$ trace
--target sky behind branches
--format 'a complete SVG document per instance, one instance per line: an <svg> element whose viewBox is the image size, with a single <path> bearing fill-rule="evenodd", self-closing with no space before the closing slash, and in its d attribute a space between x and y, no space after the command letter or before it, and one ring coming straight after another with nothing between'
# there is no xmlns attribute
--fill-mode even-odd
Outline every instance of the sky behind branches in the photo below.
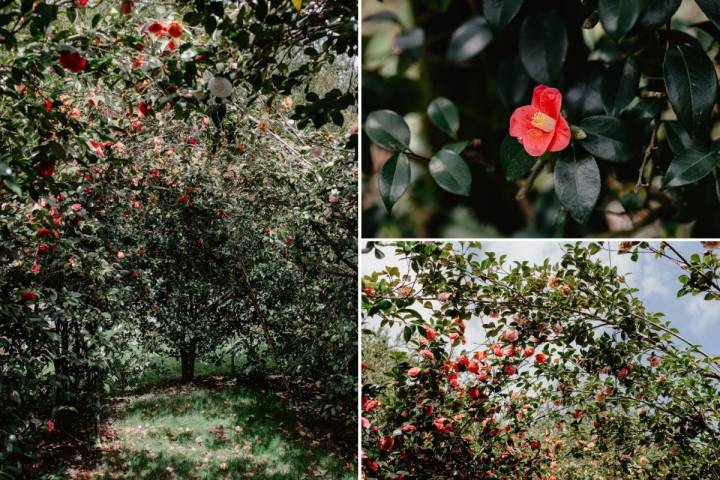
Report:
<svg viewBox="0 0 720 480"><path fill-rule="evenodd" d="M637 295L644 303L649 311L664 313L666 319L688 340L701 346L706 353L720 356L720 301L704 301L703 295L676 297L680 284L677 278L682 274L682 270L675 264L666 259L657 259L653 254L641 254L637 262L632 262L628 254L621 255L615 252L603 252L595 256L606 264L617 266L620 273L625 273L627 284L640 290ZM562 246L568 242L550 241L517 241L499 240L482 242L483 251L492 251L499 255L506 254L508 262L526 260L533 264L541 264L547 257L554 263L563 256ZM397 266L403 274L407 272L407 264L394 254L394 246L380 247L386 257L378 260L372 253L362 255L362 274L366 275L383 269L388 266ZM699 241L675 241L671 244L686 258L695 253L703 254L704 250ZM469 343L481 342L484 337L480 325L469 322L466 334ZM610 242L611 250L617 250L617 242ZM368 326L377 326L371 319Z"/></svg>

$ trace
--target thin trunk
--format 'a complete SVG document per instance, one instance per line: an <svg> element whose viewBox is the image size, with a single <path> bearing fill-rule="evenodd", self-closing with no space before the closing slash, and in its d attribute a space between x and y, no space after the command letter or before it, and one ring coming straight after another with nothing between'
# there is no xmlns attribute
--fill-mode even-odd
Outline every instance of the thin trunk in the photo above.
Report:
<svg viewBox="0 0 720 480"><path fill-rule="evenodd" d="M188 383L194 380L194 375L195 361L196 353L195 348L194 344L180 350L180 354L181 358L181 383Z"/></svg>

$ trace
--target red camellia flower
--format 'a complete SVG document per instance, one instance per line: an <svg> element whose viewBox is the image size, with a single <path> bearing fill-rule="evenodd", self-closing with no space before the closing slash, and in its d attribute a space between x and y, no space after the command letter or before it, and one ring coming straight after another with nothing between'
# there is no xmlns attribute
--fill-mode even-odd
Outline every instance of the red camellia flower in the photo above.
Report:
<svg viewBox="0 0 720 480"><path fill-rule="evenodd" d="M534 348L530 346L527 347L526 346L523 352L525 357L529 357L533 355L534 351Z"/></svg>
<svg viewBox="0 0 720 480"><path fill-rule="evenodd" d="M366 399L363 403L363 411L368 412L372 411L374 409L379 405L379 401L377 400L368 400Z"/></svg>
<svg viewBox="0 0 720 480"><path fill-rule="evenodd" d="M144 55L140 54L133 59L132 66L132 68L139 68L143 65L144 61Z"/></svg>
<svg viewBox="0 0 720 480"><path fill-rule="evenodd" d="M48 253L50 251L49 250L48 246L44 243L39 243L41 244L37 247L36 252L39 255L44 255Z"/></svg>
<svg viewBox="0 0 720 480"><path fill-rule="evenodd" d="M171 51L169 52L176 51L177 47L173 40L170 40L167 45L167 51Z"/></svg>
<svg viewBox="0 0 720 480"><path fill-rule="evenodd" d="M391 437L381 437L378 441L378 445L381 451L391 451L394 445L394 439Z"/></svg>
<svg viewBox="0 0 720 480"><path fill-rule="evenodd" d="M419 352L421 356L428 360L432 360L431 361L435 359L435 358L434 354L429 350L425 349Z"/></svg>
<svg viewBox="0 0 720 480"><path fill-rule="evenodd" d="M452 421L446 418L441 417L433 420L433 423L438 433L450 432L454 430L454 425L453 427Z"/></svg>
<svg viewBox="0 0 720 480"><path fill-rule="evenodd" d="M486 381L488 376L488 374L486 370L481 370L477 375L478 380L481 381Z"/></svg>
<svg viewBox="0 0 720 480"><path fill-rule="evenodd" d="M419 374L421 370L419 367L413 367L408 370L408 375L413 378L417 377Z"/></svg>
<svg viewBox="0 0 720 480"><path fill-rule="evenodd" d="M512 365L506 365L503 370L506 375L511 376L515 374L516 372L516 367Z"/></svg>
<svg viewBox="0 0 720 480"><path fill-rule="evenodd" d="M501 346L497 344L493 344L491 347L491 349L494 355L498 357L502 357L503 356L503 352Z"/></svg>
<svg viewBox="0 0 720 480"><path fill-rule="evenodd" d="M176 22L171 22L168 27L167 31L170 36L174 38L178 38L182 37L183 29L182 25Z"/></svg>
<svg viewBox="0 0 720 480"><path fill-rule="evenodd" d="M47 422L47 431L49 432L53 432L55 428L55 423L52 419Z"/></svg>
<svg viewBox="0 0 720 480"><path fill-rule="evenodd" d="M371 287L367 287L362 290L365 295L370 296L374 295L375 291L375 289Z"/></svg>
<svg viewBox="0 0 720 480"><path fill-rule="evenodd" d="M41 228L36 231L36 235L39 236L47 236L52 234L53 233L51 229L45 228Z"/></svg>
<svg viewBox="0 0 720 480"><path fill-rule="evenodd" d="M468 396L472 399L478 399L480 394L479 389L476 387L472 387L468 389Z"/></svg>
<svg viewBox="0 0 720 480"><path fill-rule="evenodd" d="M145 102L141 101L138 104L138 108L140 112L143 116L145 116L149 113L150 109L148 105Z"/></svg>
<svg viewBox="0 0 720 480"><path fill-rule="evenodd" d="M124 0L122 3L122 10L123 14L128 15L130 15L134 6L134 1L132 0Z"/></svg>
<svg viewBox="0 0 720 480"><path fill-rule="evenodd" d="M50 177L54 175L55 171L55 163L51 161L47 161L40 164L38 168L38 175L42 177Z"/></svg>
<svg viewBox="0 0 720 480"><path fill-rule="evenodd" d="M88 0L76 0L76 6L81 7L86 7L88 3Z"/></svg>
<svg viewBox="0 0 720 480"><path fill-rule="evenodd" d="M190 138L187 143L191 145L197 145L199 142L197 138Z"/></svg>
<svg viewBox="0 0 720 480"><path fill-rule="evenodd" d="M411 433L415 431L416 429L417 428L413 425L407 424L402 426L401 425L401 430L406 433Z"/></svg>
<svg viewBox="0 0 720 480"><path fill-rule="evenodd" d="M625 379L627 376L629 372L628 368L626 367L622 367L618 372L618 377L621 379Z"/></svg>
<svg viewBox="0 0 720 480"><path fill-rule="evenodd" d="M535 361L536 363L541 364L545 362L546 360L546 356L542 353L538 353L535 357Z"/></svg>
<svg viewBox="0 0 720 480"><path fill-rule="evenodd" d="M140 272L136 271L132 271L131 276L136 279L139 278L140 278L141 275Z"/></svg>
<svg viewBox="0 0 720 480"><path fill-rule="evenodd" d="M561 151L569 145L570 139L570 130L567 122L560 112L563 97L558 89L539 84L534 90L531 105L519 107L513 113L510 119L509 135L517 138L529 155L539 157L547 151L554 152Z"/></svg>
<svg viewBox="0 0 720 480"><path fill-rule="evenodd" d="M430 415L432 415L434 411L434 406L432 405L428 405L424 407L424 413L429 416Z"/></svg>
<svg viewBox="0 0 720 480"><path fill-rule="evenodd" d="M49 112L52 110L53 106L53 101L48 99L47 99L45 100L44 101L45 112Z"/></svg>
<svg viewBox="0 0 720 480"><path fill-rule="evenodd" d="M33 263L31 267L31 272L35 274L39 273L41 271L41 267L40 264L36 263Z"/></svg>
<svg viewBox="0 0 720 480"><path fill-rule="evenodd" d="M425 337L426 338L431 341L435 339L437 334L434 329L429 328L426 330Z"/></svg>
<svg viewBox="0 0 720 480"><path fill-rule="evenodd" d="M37 300L37 295L35 292L31 291L27 290L29 291L24 291L21 293L21 297L24 301L28 301L28 302Z"/></svg>
<svg viewBox="0 0 720 480"><path fill-rule="evenodd" d="M74 73L82 71L86 69L88 65L88 61L76 52L72 51L62 51L59 56L59 62L62 67Z"/></svg>
<svg viewBox="0 0 720 480"><path fill-rule="evenodd" d="M82 209L82 205L78 203L75 203L71 205L71 209L75 212L77 212L81 210Z"/></svg>
<svg viewBox="0 0 720 480"><path fill-rule="evenodd" d="M180 196L180 202L188 204L187 203L189 202L189 198L188 195L184 194Z"/></svg>
<svg viewBox="0 0 720 480"><path fill-rule="evenodd" d="M153 22L147 27L147 31L151 33L153 33L158 36L162 36L166 33L166 29L165 25L159 22Z"/></svg>

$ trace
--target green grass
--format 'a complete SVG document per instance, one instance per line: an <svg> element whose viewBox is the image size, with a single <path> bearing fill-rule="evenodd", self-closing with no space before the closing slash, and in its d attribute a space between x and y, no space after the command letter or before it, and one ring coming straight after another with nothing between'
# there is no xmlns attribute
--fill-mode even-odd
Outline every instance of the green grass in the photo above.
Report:
<svg viewBox="0 0 720 480"><path fill-rule="evenodd" d="M154 385L173 381L177 381L180 377L180 363L177 359L158 355L152 355L150 367L143 370L141 377L137 380L137 385L142 386ZM229 356L225 355L219 363L201 361L197 361L195 367L195 377L214 376L226 376L231 374L231 361ZM236 371L239 371L241 358L237 355L236 360Z"/></svg>
<svg viewBox="0 0 720 480"><path fill-rule="evenodd" d="M324 448L322 436L304 425L272 394L227 384L213 387L188 386L167 389L130 398L118 409L113 426L118 437L104 446L105 452L102 466L97 471L97 478L196 479L248 479L269 480L310 478L331 479L355 479L354 464L349 469L337 456Z"/></svg>

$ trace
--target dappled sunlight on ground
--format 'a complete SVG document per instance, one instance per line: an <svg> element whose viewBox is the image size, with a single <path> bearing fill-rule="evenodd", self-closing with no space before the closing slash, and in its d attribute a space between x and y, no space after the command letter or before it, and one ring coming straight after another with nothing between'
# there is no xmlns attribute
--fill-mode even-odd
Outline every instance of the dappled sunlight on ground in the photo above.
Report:
<svg viewBox="0 0 720 480"><path fill-rule="evenodd" d="M278 479L308 478L347 479L355 478L354 465L346 465L333 453L325 449L324 438L300 423L283 403L271 394L234 386L224 386L220 389L195 386L186 386L161 390L122 400L111 423L112 436L98 446L103 452L103 461L95 473L97 478L184 478L192 479L237 478Z"/></svg>

